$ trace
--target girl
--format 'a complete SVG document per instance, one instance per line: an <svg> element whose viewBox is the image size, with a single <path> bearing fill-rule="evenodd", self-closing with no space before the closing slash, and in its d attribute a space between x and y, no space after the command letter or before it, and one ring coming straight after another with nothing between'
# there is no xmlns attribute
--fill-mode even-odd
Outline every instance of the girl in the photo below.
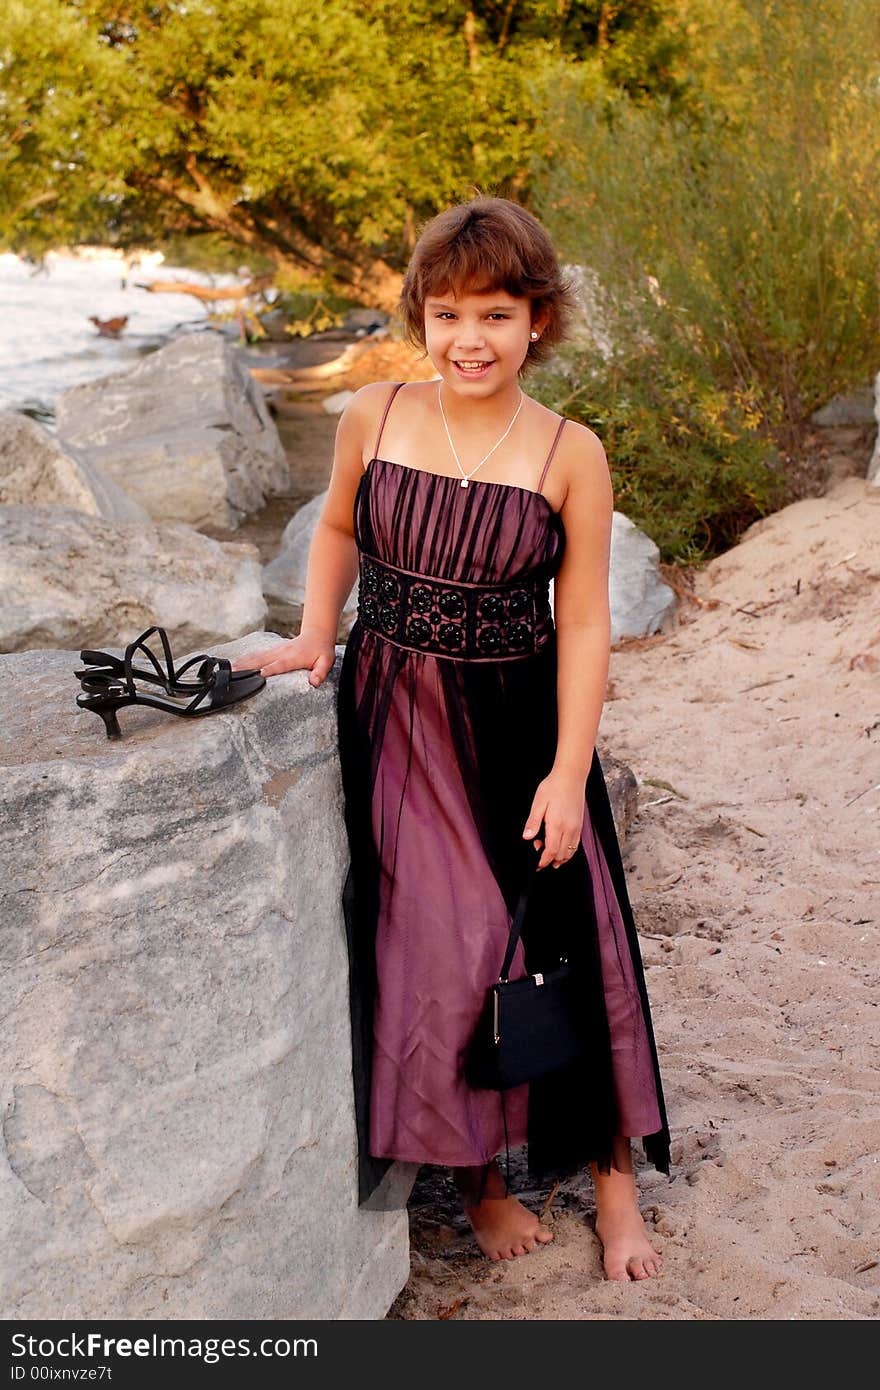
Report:
<svg viewBox="0 0 880 1390"><path fill-rule="evenodd" d="M302 625L298 637L236 662L271 676L305 667L317 688L335 665L338 615L358 577L358 614L344 651L338 685L337 720L350 864L342 898L349 951L355 1105L359 1142L359 1199L369 1199L393 1160L449 1166L481 1249L492 1260L515 1258L553 1239L551 1231L513 1195L495 1160L504 1142L528 1145L529 1180L541 1182L591 1166L607 1278L639 1281L661 1270L640 1216L629 1137L640 1136L650 1162L669 1173L669 1136L640 953L604 778L595 748L611 652L608 589L612 488L604 449L594 432L549 410L524 393L519 380L565 336L576 301L541 222L503 197L479 197L439 214L423 229L405 277L399 307L408 338L429 356L438 376L432 381L370 384L357 391L339 420L330 488L310 548ZM590 1052L579 1064L501 1094L467 1086L461 1061L503 954L527 854L539 854L512 977L553 967L565 954L586 984L592 1028Z"/></svg>

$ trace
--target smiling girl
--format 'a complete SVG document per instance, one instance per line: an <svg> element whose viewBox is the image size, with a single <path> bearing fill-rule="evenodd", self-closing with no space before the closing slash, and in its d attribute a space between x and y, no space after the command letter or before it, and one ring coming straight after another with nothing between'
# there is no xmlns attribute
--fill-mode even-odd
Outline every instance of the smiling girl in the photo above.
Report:
<svg viewBox="0 0 880 1390"><path fill-rule="evenodd" d="M442 212L423 229L404 279L399 309L408 338L429 356L438 376L430 381L372 384L357 390L340 419L329 491L311 543L302 628L297 638L238 661L271 676L305 667L318 687L335 664L338 616L357 576L359 605L339 671L337 716L350 865L342 898L349 950L355 1108L359 1142L359 1200L369 1200L394 1159L450 1167L480 1247L490 1259L513 1259L551 1241L553 1233L513 1194L495 1160L504 1143L525 1144L532 1185L591 1168L606 1275L617 1280L646 1279L661 1269L639 1211L629 1138L640 1137L649 1162L669 1173L669 1134L638 941L604 777L595 747L611 654L608 578L613 498L602 442L591 430L546 408L523 392L520 379L565 336L576 301L544 227L529 212L505 198L480 197ZM539 855L511 978L550 968L565 954L586 984L593 1043L583 1061L503 1094L468 1086L461 1065L488 988L496 980L523 874L525 853Z"/></svg>

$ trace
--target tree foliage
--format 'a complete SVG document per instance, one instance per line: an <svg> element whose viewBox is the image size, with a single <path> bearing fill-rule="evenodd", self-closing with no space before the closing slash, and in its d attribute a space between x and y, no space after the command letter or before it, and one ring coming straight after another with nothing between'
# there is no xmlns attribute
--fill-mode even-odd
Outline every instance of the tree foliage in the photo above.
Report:
<svg viewBox="0 0 880 1390"><path fill-rule="evenodd" d="M0 241L33 255L62 240L93 238L121 245L160 244L167 234L218 232L250 253L315 281L346 284L382 302L392 296L422 220L475 188L527 199L529 162L541 136L539 116L556 64L588 70L640 98L663 92L674 104L681 95L671 60L684 41L678 19L661 0L616 4L566 0L400 1L304 0L9 0L0 20Z"/></svg>

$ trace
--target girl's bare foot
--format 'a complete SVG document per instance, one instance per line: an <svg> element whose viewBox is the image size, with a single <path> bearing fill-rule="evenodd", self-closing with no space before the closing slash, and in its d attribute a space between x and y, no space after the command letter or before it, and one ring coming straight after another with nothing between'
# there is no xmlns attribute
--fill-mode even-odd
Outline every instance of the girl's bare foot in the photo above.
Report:
<svg viewBox="0 0 880 1390"><path fill-rule="evenodd" d="M475 1205L462 1204L483 1254L493 1261L508 1259L534 1251L537 1245L545 1244L553 1240L553 1232L514 1197L504 1195L504 1181L495 1163L489 1170L483 1199Z"/></svg>
<svg viewBox="0 0 880 1390"><path fill-rule="evenodd" d="M600 1174L594 1165L590 1165L597 1204L596 1231L603 1246L603 1263L607 1279L615 1281L641 1280L660 1274L662 1266L662 1256L650 1245L639 1208L638 1196L633 1173L630 1147L628 1138L617 1138L615 1142L612 1168L609 1174Z"/></svg>

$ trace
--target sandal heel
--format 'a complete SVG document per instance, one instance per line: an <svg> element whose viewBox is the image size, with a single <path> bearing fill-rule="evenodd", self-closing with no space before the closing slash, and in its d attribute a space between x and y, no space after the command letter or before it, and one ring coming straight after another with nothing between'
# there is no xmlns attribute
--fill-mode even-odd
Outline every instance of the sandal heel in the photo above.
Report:
<svg viewBox="0 0 880 1390"><path fill-rule="evenodd" d="M121 739L122 735L117 716L118 703L113 705L94 706L95 712L103 719L108 739Z"/></svg>
<svg viewBox="0 0 880 1390"><path fill-rule="evenodd" d="M103 721L108 739L122 739L122 732L118 722L117 711L124 705L132 702L130 697L122 696L86 695L78 697L76 702L79 708L92 711L99 715Z"/></svg>

